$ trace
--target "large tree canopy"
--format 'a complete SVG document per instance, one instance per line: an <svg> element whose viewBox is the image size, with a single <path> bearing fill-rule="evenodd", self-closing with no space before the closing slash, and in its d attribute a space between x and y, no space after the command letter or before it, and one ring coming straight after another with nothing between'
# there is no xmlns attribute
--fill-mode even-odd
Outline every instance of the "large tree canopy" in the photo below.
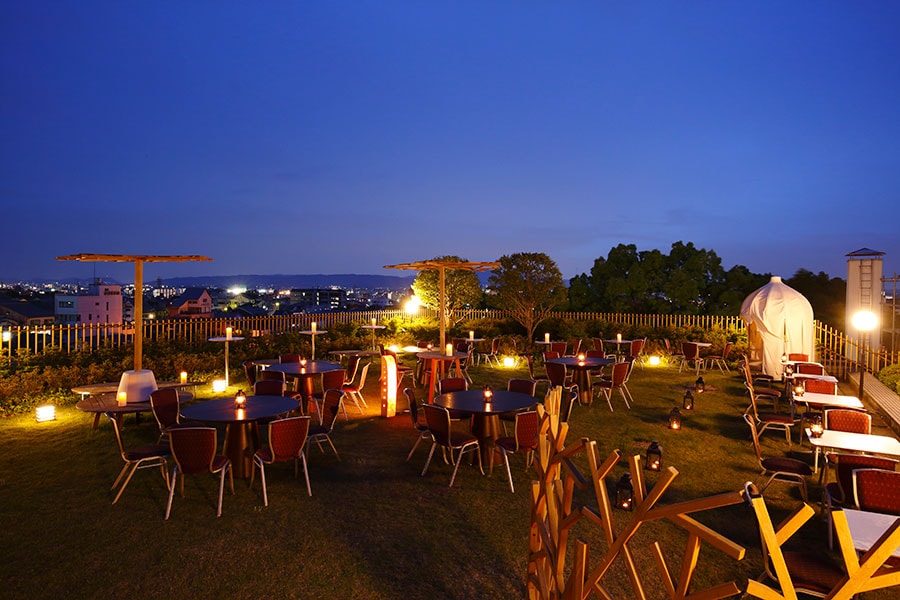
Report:
<svg viewBox="0 0 900 600"><path fill-rule="evenodd" d="M555 262L544 253L515 253L499 258L500 266L493 271L488 281L492 293L489 297L489 302L495 307L509 311L512 317L526 329L528 338L531 339L537 326L550 315L553 309L566 302L566 287L560 271Z"/></svg>
<svg viewBox="0 0 900 600"><path fill-rule="evenodd" d="M768 275L753 275L745 267L737 266L725 273L715 252L697 248L691 243L675 242L667 256L658 250L638 251L636 246L620 244L611 249L607 257L596 259L590 273L577 276L570 281L569 300L571 310L669 314L738 314L742 298L768 281Z"/></svg>
<svg viewBox="0 0 900 600"><path fill-rule="evenodd" d="M453 270L447 269L445 273L445 299L444 306L440 307L440 276L438 270L426 270L419 273L412 285L413 291L421 303L430 308L443 311L447 324L453 326L461 319L456 316L458 310L474 306L479 302L482 296L481 283L476 273L469 270ZM456 262L466 262L466 260L455 256L434 257L433 261Z"/></svg>

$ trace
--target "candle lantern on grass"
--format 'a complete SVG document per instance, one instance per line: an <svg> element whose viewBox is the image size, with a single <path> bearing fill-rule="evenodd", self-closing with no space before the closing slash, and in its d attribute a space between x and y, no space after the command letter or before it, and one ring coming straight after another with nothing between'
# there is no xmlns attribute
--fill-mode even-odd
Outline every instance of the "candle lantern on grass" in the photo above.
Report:
<svg viewBox="0 0 900 600"><path fill-rule="evenodd" d="M683 398L683 404L682 406L683 410L693 410L694 406L694 397L690 390L691 389L686 389Z"/></svg>
<svg viewBox="0 0 900 600"><path fill-rule="evenodd" d="M704 392L705 390L705 383L702 376L699 376L695 383L695 389L698 394Z"/></svg>
<svg viewBox="0 0 900 600"><path fill-rule="evenodd" d="M634 489L630 473L625 472L617 482L615 488L615 506L623 510L630 511L633 509L634 495Z"/></svg>
<svg viewBox="0 0 900 600"><path fill-rule="evenodd" d="M651 471L661 471L662 448L658 442L654 440L649 444L646 454L646 468Z"/></svg>
<svg viewBox="0 0 900 600"><path fill-rule="evenodd" d="M676 407L674 407L669 414L668 421L668 425L669 429L676 430L680 430L682 426L682 416L680 410Z"/></svg>

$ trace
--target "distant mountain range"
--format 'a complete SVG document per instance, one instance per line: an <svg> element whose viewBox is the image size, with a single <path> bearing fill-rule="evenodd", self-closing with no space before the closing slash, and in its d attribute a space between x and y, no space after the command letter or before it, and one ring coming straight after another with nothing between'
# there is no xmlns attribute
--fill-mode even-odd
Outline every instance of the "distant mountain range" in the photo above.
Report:
<svg viewBox="0 0 900 600"><path fill-rule="evenodd" d="M314 274L298 275L277 274L265 275L251 274L249 275L207 276L181 277L161 279L164 284L174 287L207 287L228 288L240 286L250 289L267 288L283 289L300 288L311 288L337 286L344 288L352 288L402 290L408 289L415 279L415 275L402 276L345 274ZM146 285L154 282L145 280Z"/></svg>

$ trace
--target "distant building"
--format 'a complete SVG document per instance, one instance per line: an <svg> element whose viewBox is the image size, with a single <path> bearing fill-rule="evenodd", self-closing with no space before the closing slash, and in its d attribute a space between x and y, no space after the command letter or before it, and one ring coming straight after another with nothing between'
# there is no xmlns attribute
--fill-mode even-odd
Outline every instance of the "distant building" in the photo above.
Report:
<svg viewBox="0 0 900 600"><path fill-rule="evenodd" d="M346 291L342 289L333 287L327 288L290 289L289 304L299 305L308 308L316 307L321 309L336 310L340 310L344 308L346 303Z"/></svg>
<svg viewBox="0 0 900 600"><path fill-rule="evenodd" d="M11 298L1 298L0 303L0 327L52 325L55 321L54 309L52 303Z"/></svg>
<svg viewBox="0 0 900 600"><path fill-rule="evenodd" d="M208 318L212 317L212 299L207 290L200 288L188 288L179 296L173 300L171 304L167 309L169 318Z"/></svg>
<svg viewBox="0 0 900 600"><path fill-rule="evenodd" d="M55 294L54 304L55 322L62 324L123 324L123 301L121 285L103 284L99 279L89 285L86 293L73 294Z"/></svg>

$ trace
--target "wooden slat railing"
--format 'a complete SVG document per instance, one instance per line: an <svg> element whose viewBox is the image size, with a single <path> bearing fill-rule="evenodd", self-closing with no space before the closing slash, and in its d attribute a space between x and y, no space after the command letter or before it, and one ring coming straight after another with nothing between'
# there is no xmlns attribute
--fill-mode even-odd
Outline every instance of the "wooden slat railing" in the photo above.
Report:
<svg viewBox="0 0 900 600"><path fill-rule="evenodd" d="M381 323L392 318L405 316L402 310L372 310L370 311L334 312L281 316L225 317L202 319L153 319L144 321L144 338L150 340L180 340L192 344L206 343L207 338L223 334L227 326L233 326L245 335L266 335L308 329L314 320L320 329L326 329L337 324L357 323L368 324L374 316ZM132 342L133 332L129 324L56 324L48 326L27 326L4 328L0 337L0 357L22 352L38 354L52 351L71 352L90 352L100 348L125 346ZM864 364L868 372L876 372L887 366L900 362L900 351L893 352L861 346L855 339L828 325L815 321L817 355L835 375L843 379ZM607 313L595 312L553 312L553 318L577 321L603 321L623 326L653 329L676 328L721 329L742 335L746 333L745 323L738 316ZM500 320L509 318L505 310L474 310L459 311L456 316L465 321ZM435 312L422 309L419 315L436 316Z"/></svg>

